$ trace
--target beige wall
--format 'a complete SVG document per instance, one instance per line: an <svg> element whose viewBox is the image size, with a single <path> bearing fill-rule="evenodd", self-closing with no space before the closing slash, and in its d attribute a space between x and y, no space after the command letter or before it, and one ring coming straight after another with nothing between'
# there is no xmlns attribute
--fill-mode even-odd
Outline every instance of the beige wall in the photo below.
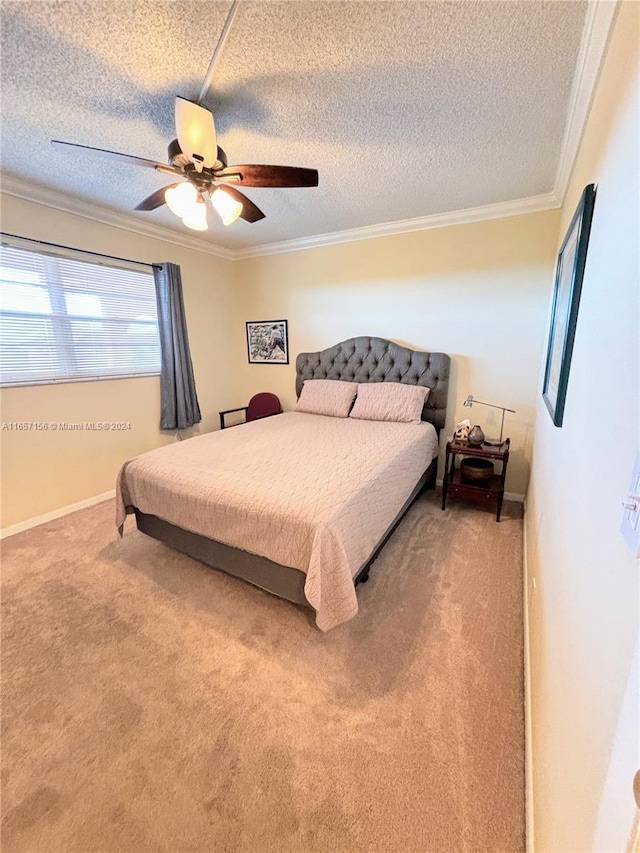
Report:
<svg viewBox="0 0 640 853"><path fill-rule="evenodd" d="M2 389L1 397L2 421L65 422L119 421L132 423L130 432L0 432L2 483L2 524L3 528L112 490L120 464L131 456L175 439L159 431L159 378L153 377ZM181 265L189 334L198 394L203 419L199 429L207 431L217 426L217 413L231 398L233 383L228 352L234 331L229 326L233 295L230 261L4 195L2 199L2 229L8 232L148 262L171 261Z"/></svg>
<svg viewBox="0 0 640 853"><path fill-rule="evenodd" d="M632 797L626 769L612 775L609 752L619 739L637 756L637 732L621 729L625 696L638 628L638 566L619 534L620 508L638 444L638 100L637 84L638 4L625 2L618 19L564 207L555 211L231 262L10 197L2 198L3 230L147 261L170 260L181 264L193 359L205 430L217 427L217 409L243 404L256 390L274 390L288 408L294 404L294 363L297 352L324 348L355 334L380 335L415 348L449 352L453 359L447 430L469 412L461 407L466 394L518 410L506 423L514 448L507 489L524 493L528 481L532 441L535 445L527 518L529 584L537 587L529 602L530 616L536 850L545 852L622 849L629 827L602 817L610 812L602 797ZM2 421L131 421L132 431L113 433L2 433L3 527L110 490L122 460L168 440L158 429L159 385L156 378L136 379L10 389L2 391ZM538 385L558 237L564 233L584 185L595 180L599 186L563 429L555 429L541 401ZM288 318L292 364L287 367L246 365L245 320ZM490 433L499 429L498 419L480 406L470 413Z"/></svg>
<svg viewBox="0 0 640 853"><path fill-rule="evenodd" d="M638 752L638 683L628 687L638 628L639 566L620 534L623 501L639 445L638 342L639 141L638 136L638 3L631 2L621 5L562 212L561 241L585 185L595 181L598 186L563 427L555 428L539 396L534 439L534 460L526 513L528 553L535 838L537 851L624 850L634 814L632 794L633 768L640 767ZM623 741L627 761L619 763L611 748ZM625 690L636 704L632 715L624 707Z"/></svg>
<svg viewBox="0 0 640 853"><path fill-rule="evenodd" d="M448 427L469 413L460 407L467 394L518 409L506 426L514 447L507 487L513 493L524 493L528 476L535 387L558 213L554 211L236 262L226 260L4 195L2 206L3 229L14 233L146 261L171 260L181 265L193 360L203 419L200 430L217 428L217 410L243 404L257 390L275 390L288 408L294 404L294 367L247 365L244 320L286 317L289 321L292 362L299 351L319 349L356 334L380 335L414 347L449 352L453 357ZM4 389L1 396L2 421L64 422L105 421L131 422L130 432L2 432L2 524L4 528L109 491L121 462L131 456L173 439L158 430L159 383L156 377ZM477 406L470 414L490 432L499 430L498 416L490 409Z"/></svg>
<svg viewBox="0 0 640 853"><path fill-rule="evenodd" d="M531 433L547 303L548 282L552 272L559 212L547 212L380 238L240 261L235 264L239 295L236 329L242 331L245 320L289 319L290 366L248 365L244 346L236 354L241 368L237 392L238 404L260 389L278 393L286 408L295 405L295 355L302 351L316 351L358 334L381 336L414 348L448 353L453 357L447 429L471 412L461 406L467 395L515 409L517 414L507 416L506 434L511 436L513 451L506 489L524 494L528 477ZM477 405L469 415L490 434L499 434L499 416L491 409Z"/></svg>

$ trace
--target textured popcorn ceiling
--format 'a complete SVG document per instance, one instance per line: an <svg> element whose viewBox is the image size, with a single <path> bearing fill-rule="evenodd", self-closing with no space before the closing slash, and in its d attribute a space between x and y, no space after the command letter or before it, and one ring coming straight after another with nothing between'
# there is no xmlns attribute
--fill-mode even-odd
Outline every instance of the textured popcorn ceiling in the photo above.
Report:
<svg viewBox="0 0 640 853"><path fill-rule="evenodd" d="M246 190L268 217L253 225L240 221L228 228L217 223L205 237L220 246L240 248L507 201L552 191L586 8L586 2L495 0L464 2L256 2L245 0L240 7L205 102L214 112L219 139L231 163L257 162L316 167L320 175L319 189ZM1 166L6 173L194 236L166 208L150 213L132 213L136 203L169 180L153 171L51 148L48 140L55 138L165 161L167 144L173 137L173 96L197 98L230 3L105 1L89 2L6 2L2 4L1 121Z"/></svg>

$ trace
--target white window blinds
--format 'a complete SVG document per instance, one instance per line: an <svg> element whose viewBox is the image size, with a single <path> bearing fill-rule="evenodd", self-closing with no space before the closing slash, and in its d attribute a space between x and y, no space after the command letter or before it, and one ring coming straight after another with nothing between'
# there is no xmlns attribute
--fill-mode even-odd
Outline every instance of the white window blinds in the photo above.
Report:
<svg viewBox="0 0 640 853"><path fill-rule="evenodd" d="M0 245L0 384L5 386L155 374L160 373L160 350L153 274L97 264Z"/></svg>

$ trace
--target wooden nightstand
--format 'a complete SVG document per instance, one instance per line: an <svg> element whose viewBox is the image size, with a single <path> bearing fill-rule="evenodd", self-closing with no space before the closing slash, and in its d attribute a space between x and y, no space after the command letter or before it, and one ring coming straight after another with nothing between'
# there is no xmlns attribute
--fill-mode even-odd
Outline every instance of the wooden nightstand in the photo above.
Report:
<svg viewBox="0 0 640 853"><path fill-rule="evenodd" d="M476 446L465 443L453 441L448 441L446 447L446 457L445 470L442 489L442 509L445 510L447 497L451 495L477 500L482 502L497 501L496 521L499 521L503 502L505 481L511 440L507 438L500 446ZM461 478L460 468L456 466L456 456L472 458L476 457L501 463L502 471L492 476L486 483L474 483Z"/></svg>

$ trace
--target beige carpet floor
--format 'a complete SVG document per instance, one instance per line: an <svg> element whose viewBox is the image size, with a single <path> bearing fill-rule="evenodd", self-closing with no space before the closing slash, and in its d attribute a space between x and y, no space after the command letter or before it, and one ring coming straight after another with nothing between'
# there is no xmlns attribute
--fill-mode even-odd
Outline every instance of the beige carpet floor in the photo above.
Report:
<svg viewBox="0 0 640 853"><path fill-rule="evenodd" d="M369 583L359 588L360 613L352 622L322 635L304 610L208 568L136 532L129 520L124 540L116 539L111 501L11 537L3 543L2 699L3 853L103 853L155 851L419 853L427 851L515 851L524 850L524 767L521 507L509 503L499 525L489 511L452 503L443 514L432 492L414 506L373 567Z"/></svg>

